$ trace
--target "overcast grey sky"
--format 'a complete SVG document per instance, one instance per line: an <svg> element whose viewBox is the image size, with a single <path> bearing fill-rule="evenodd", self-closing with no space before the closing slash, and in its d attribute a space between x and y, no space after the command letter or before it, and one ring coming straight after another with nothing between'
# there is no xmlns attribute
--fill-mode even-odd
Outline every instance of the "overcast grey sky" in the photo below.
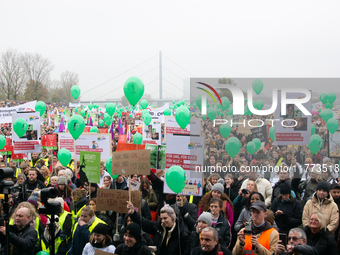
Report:
<svg viewBox="0 0 340 255"><path fill-rule="evenodd" d="M122 86L127 78L134 75L140 77L147 85L144 92L158 98L158 57L152 58L162 51L165 56L163 60L164 96L182 96L182 91L183 79L193 77L339 77L340 64L340 36L339 32L340 16L340 1L335 1L197 1L33 1L1 1L0 21L1 25L0 53L11 47L21 52L37 52L52 61L55 66L51 79L58 79L63 71L72 71L79 74L82 93L116 76L149 59L151 60L90 92L83 94L82 99L88 100L116 98L123 96ZM338 91L339 89L317 86L312 90L320 90L324 92Z"/></svg>

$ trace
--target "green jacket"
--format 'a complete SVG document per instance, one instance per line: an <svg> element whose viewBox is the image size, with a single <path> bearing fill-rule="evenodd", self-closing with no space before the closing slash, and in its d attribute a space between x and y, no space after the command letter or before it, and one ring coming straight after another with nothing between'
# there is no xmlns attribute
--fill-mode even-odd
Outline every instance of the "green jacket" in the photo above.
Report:
<svg viewBox="0 0 340 255"><path fill-rule="evenodd" d="M153 211L157 210L158 204L158 200L156 195L154 191L155 190L150 189L144 197L143 195L143 198L148 204L150 208L150 210L155 210Z"/></svg>

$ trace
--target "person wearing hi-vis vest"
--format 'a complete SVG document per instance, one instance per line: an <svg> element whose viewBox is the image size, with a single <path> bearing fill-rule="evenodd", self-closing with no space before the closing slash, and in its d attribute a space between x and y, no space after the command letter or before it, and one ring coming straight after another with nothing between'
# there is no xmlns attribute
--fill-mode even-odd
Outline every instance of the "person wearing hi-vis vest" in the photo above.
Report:
<svg viewBox="0 0 340 255"><path fill-rule="evenodd" d="M32 158L30 162L30 167L36 167L36 165L40 159L39 157L39 153L32 153L31 156Z"/></svg>
<svg viewBox="0 0 340 255"><path fill-rule="evenodd" d="M87 192L85 189L81 189L77 188L77 189L72 190L72 196L73 202L70 207L71 212L72 214L72 218L73 224L80 218L81 214L81 210L88 205L89 202L87 196L86 198Z"/></svg>
<svg viewBox="0 0 340 255"><path fill-rule="evenodd" d="M238 238L236 243L232 252L233 255L251 254L264 255L269 255L275 252L276 246L279 239L279 235L278 231L271 226L265 219L266 215L266 206L264 202L260 201L254 201L250 208L251 212L251 221L246 223L246 228L241 229L238 234ZM250 228L247 227L250 226Z"/></svg>
<svg viewBox="0 0 340 255"><path fill-rule="evenodd" d="M73 228L71 237L72 241L68 242L70 243L70 250L68 251L68 255L81 255L83 250L85 246L89 241L92 233L95 227L100 223L107 225L105 222L98 218L96 216L94 212L91 208L90 206L87 206L82 209L80 218Z"/></svg>

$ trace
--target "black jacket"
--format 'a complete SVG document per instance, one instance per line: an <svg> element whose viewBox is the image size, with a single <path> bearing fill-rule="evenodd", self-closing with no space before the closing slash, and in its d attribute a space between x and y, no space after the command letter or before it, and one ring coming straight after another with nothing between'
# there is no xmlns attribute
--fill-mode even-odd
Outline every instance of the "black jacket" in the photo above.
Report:
<svg viewBox="0 0 340 255"><path fill-rule="evenodd" d="M197 247L195 248L191 251L191 255L217 255L219 251L224 253L222 254L225 255L232 255L232 253L227 249L222 246L221 247L219 243L211 252L206 252L202 251L201 247Z"/></svg>
<svg viewBox="0 0 340 255"><path fill-rule="evenodd" d="M197 247L199 247L200 240L199 239L199 235L196 231L196 227L195 226L195 230L193 230L189 238L188 243L188 244L185 251L185 255L190 255L192 250ZM223 244L219 238L218 244L224 245Z"/></svg>
<svg viewBox="0 0 340 255"><path fill-rule="evenodd" d="M286 185L284 184L288 184L291 188L291 182L288 178L287 180L280 180L277 182L275 184L273 188L272 197L272 204L274 200L274 199L278 197L280 194L280 190L281 186Z"/></svg>
<svg viewBox="0 0 340 255"><path fill-rule="evenodd" d="M171 205L175 212L183 218L185 226L186 226L188 231L192 231L195 224L198 218L198 213L197 206L186 201L183 205L183 207L179 207L177 204L177 203Z"/></svg>
<svg viewBox="0 0 340 255"><path fill-rule="evenodd" d="M163 227L159 219L155 222L140 217L140 215L136 212L130 215L131 220L136 223L142 226L142 229L146 232L154 236L154 243L157 247L156 254L167 255L179 255L184 254L185 248L186 247L188 238L190 233L186 232L184 229L184 225L180 217L180 220L176 219L176 224L174 228L170 231ZM166 230L168 233L166 236ZM163 240L163 235L165 236Z"/></svg>
<svg viewBox="0 0 340 255"><path fill-rule="evenodd" d="M12 255L31 255L35 254L35 246L37 242L37 233L35 229L28 224L21 230L18 230L17 226L15 225L10 225L9 228L9 240L11 247L13 244L13 252L9 254ZM5 244L5 237L1 232L0 234L0 239L4 246Z"/></svg>
<svg viewBox="0 0 340 255"><path fill-rule="evenodd" d="M302 224L302 204L298 200L294 199L292 195L290 195L290 200L287 202L281 200L282 196L283 195L280 195L273 201L271 209L275 215L276 210L280 210L284 213L275 217L275 221L279 229L279 232L288 234L290 229L297 227Z"/></svg>
<svg viewBox="0 0 340 255"><path fill-rule="evenodd" d="M228 248L231 242L231 228L228 220L226 219L224 213L221 209L220 214L220 215L216 224L216 225L211 226L216 229L218 233L218 238L223 247ZM210 212L210 210L207 211Z"/></svg>
<svg viewBox="0 0 340 255"><path fill-rule="evenodd" d="M117 246L116 251L115 249L115 254L120 255L151 255L151 252L147 245L142 241L137 241L133 247L128 247L123 243Z"/></svg>
<svg viewBox="0 0 340 255"><path fill-rule="evenodd" d="M319 255L318 251L314 247L307 245L296 245L294 248L294 252L299 254L302 255ZM293 253L284 252L279 255L292 255Z"/></svg>
<svg viewBox="0 0 340 255"><path fill-rule="evenodd" d="M30 197L33 190L37 188L41 189L46 188L46 187L43 181L37 180L33 183L34 184L30 183L28 179L26 179L23 184L22 187L25 201Z"/></svg>
<svg viewBox="0 0 340 255"><path fill-rule="evenodd" d="M307 245L309 245L315 247L319 254L336 255L338 254L337 247L336 243L334 239L334 235L327 230L327 231L323 230L323 229L317 233L312 237L311 238L312 234L310 227L306 225L306 227L302 229L304 230L307 236Z"/></svg>

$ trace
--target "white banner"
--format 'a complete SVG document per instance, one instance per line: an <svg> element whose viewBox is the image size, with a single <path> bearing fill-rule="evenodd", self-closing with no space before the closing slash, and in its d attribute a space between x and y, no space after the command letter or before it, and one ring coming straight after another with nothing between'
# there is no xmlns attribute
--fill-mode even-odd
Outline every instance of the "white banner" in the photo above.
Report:
<svg viewBox="0 0 340 255"><path fill-rule="evenodd" d="M18 112L28 112L35 111L35 105L37 101L32 101L27 103L12 107L10 107L0 108L0 123L12 123L12 114Z"/></svg>
<svg viewBox="0 0 340 255"><path fill-rule="evenodd" d="M165 125L166 125L165 131L165 135L172 134L186 134L197 135L201 135L201 119L197 118L191 118L190 122L185 129L181 129L181 128L177 123L175 117L172 117L168 116L164 119L166 119Z"/></svg>
<svg viewBox="0 0 340 255"><path fill-rule="evenodd" d="M40 124L40 113L38 112L29 112L21 113L13 112L12 119L13 117L13 124L14 123L16 119L21 118L25 119L27 123L27 128L28 126L26 133L20 139L13 129L12 136L12 142L14 146L14 153L26 153L41 152L40 131L41 133Z"/></svg>
<svg viewBox="0 0 340 255"><path fill-rule="evenodd" d="M156 120L160 122L160 123L164 123L165 122L164 115L164 110L169 108L169 103L166 103L165 105L159 108L153 109L149 107L147 108L150 112L150 114L152 118L152 120Z"/></svg>
<svg viewBox="0 0 340 255"><path fill-rule="evenodd" d="M80 102L76 103L73 103L69 102L69 107L81 107L81 103Z"/></svg>
<svg viewBox="0 0 340 255"><path fill-rule="evenodd" d="M111 145L111 134L99 133L101 134L82 134L76 141L76 146L77 160L80 156L80 151L84 151L101 152L101 161L105 161L109 159L111 155L112 146ZM71 153L73 158L74 154L74 140L71 135L72 134L66 133L58 133L59 144L59 149L64 148L68 149Z"/></svg>

